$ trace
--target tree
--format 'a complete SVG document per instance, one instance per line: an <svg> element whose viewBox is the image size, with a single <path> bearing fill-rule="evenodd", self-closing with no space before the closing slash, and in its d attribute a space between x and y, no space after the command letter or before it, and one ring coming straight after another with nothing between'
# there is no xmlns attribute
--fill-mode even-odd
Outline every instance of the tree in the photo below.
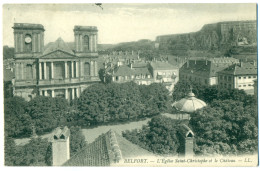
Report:
<svg viewBox="0 0 260 171"><path fill-rule="evenodd" d="M51 143L46 140L48 139L34 138L32 139L31 139L29 143L23 146L18 146L16 147L17 151L15 155L14 165L17 166L46 166L47 164L46 160L47 150L51 144Z"/></svg>
<svg viewBox="0 0 260 171"><path fill-rule="evenodd" d="M215 153L222 154L236 154L253 153L257 151L257 140L258 138L256 117L254 116L258 114L251 112L256 112L256 110L248 110L248 108L244 106L243 102L232 100L214 100L211 105L205 108L194 113L191 118L190 123L191 127L195 133L196 137L196 153L200 154L204 154L209 152L213 150Z"/></svg>
<svg viewBox="0 0 260 171"><path fill-rule="evenodd" d="M87 146L87 144L85 140L85 136L83 135L80 127L70 127L70 155L71 157L75 155L78 152Z"/></svg>
<svg viewBox="0 0 260 171"><path fill-rule="evenodd" d="M38 134L42 134L51 131L55 128L60 125L65 124L66 119L66 115L68 112L68 103L65 99L57 97L55 98L41 96L37 96L29 102L27 107L25 111L29 114L32 119L32 124L35 126L37 135Z"/></svg>
<svg viewBox="0 0 260 171"><path fill-rule="evenodd" d="M13 166L14 164L16 151L16 147L15 144L14 139L5 135L4 148L5 164L7 166Z"/></svg>
<svg viewBox="0 0 260 171"><path fill-rule="evenodd" d="M7 136L16 137L27 136L31 135L31 117L26 113L25 112L25 108L27 107L27 103L23 98L15 96L16 97L6 98L4 101L4 109L5 129L5 135Z"/></svg>
<svg viewBox="0 0 260 171"><path fill-rule="evenodd" d="M154 153L161 154L169 154L176 155L180 146L179 137L178 138L178 133L180 122L163 116L156 116L152 118L152 119L148 124L148 126L144 126L141 130L136 130L123 132L123 136L127 139L133 143L138 145Z"/></svg>

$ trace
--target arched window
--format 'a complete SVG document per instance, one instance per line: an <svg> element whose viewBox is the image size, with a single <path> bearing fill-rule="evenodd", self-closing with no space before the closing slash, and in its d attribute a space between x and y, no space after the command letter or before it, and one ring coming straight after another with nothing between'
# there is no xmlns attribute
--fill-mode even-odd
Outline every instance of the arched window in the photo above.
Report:
<svg viewBox="0 0 260 171"><path fill-rule="evenodd" d="M25 42L25 52L31 52L32 50L32 38L30 34L26 34L25 37L24 44Z"/></svg>
<svg viewBox="0 0 260 171"><path fill-rule="evenodd" d="M86 34L86 36L84 36L83 41L83 51L85 52L89 50L89 38Z"/></svg>
<svg viewBox="0 0 260 171"><path fill-rule="evenodd" d="M90 64L87 62L85 62L84 67L84 74L85 76L89 76L90 74Z"/></svg>

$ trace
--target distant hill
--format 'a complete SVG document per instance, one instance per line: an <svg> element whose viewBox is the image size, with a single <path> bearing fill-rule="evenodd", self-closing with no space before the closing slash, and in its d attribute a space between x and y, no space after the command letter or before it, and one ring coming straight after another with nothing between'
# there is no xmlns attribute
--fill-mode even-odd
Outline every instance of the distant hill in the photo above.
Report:
<svg viewBox="0 0 260 171"><path fill-rule="evenodd" d="M130 42L124 42L116 44L107 49L107 50L112 51L135 51L142 50L140 51L145 50L150 50L154 49L154 42L150 40L146 39L142 39L142 40Z"/></svg>
<svg viewBox="0 0 260 171"><path fill-rule="evenodd" d="M249 45L256 46L257 42L257 37L256 20L252 21L239 21L221 22L212 24L208 24L204 25L200 31L191 33L179 34L165 35L157 36L155 43L159 45L159 49L164 50L169 50L177 52L177 51L198 50L205 50L203 51L212 50L216 50L225 51L230 48L234 46L245 46Z"/></svg>

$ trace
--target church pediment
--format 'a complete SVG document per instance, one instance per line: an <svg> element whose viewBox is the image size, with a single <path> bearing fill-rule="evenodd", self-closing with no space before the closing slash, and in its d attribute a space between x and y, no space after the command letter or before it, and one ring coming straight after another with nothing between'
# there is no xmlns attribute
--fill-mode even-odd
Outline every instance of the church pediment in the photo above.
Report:
<svg viewBox="0 0 260 171"><path fill-rule="evenodd" d="M43 59L57 59L72 58L76 58L78 57L74 55L67 52L65 52L61 50L58 50L51 52L47 54L43 55L38 58Z"/></svg>

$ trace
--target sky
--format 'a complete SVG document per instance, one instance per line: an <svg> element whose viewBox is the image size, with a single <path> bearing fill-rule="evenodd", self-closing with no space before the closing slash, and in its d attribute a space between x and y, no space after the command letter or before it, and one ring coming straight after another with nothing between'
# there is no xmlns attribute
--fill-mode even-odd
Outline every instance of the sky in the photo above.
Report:
<svg viewBox="0 0 260 171"><path fill-rule="evenodd" d="M103 44L113 44L121 42L136 41L142 39L146 39L155 40L156 36L160 35L192 32L199 31L204 24L214 23L222 21L252 20L256 20L256 4L170 4L165 3L161 4L110 4L103 3L102 8L93 4L25 4L21 5L17 4L3 4L3 45L14 46L14 39L12 26L16 23L29 23L42 24L45 29L45 44L55 41L60 37L67 42L74 42L74 36L73 29L75 25L94 26L98 26L98 43Z"/></svg>

